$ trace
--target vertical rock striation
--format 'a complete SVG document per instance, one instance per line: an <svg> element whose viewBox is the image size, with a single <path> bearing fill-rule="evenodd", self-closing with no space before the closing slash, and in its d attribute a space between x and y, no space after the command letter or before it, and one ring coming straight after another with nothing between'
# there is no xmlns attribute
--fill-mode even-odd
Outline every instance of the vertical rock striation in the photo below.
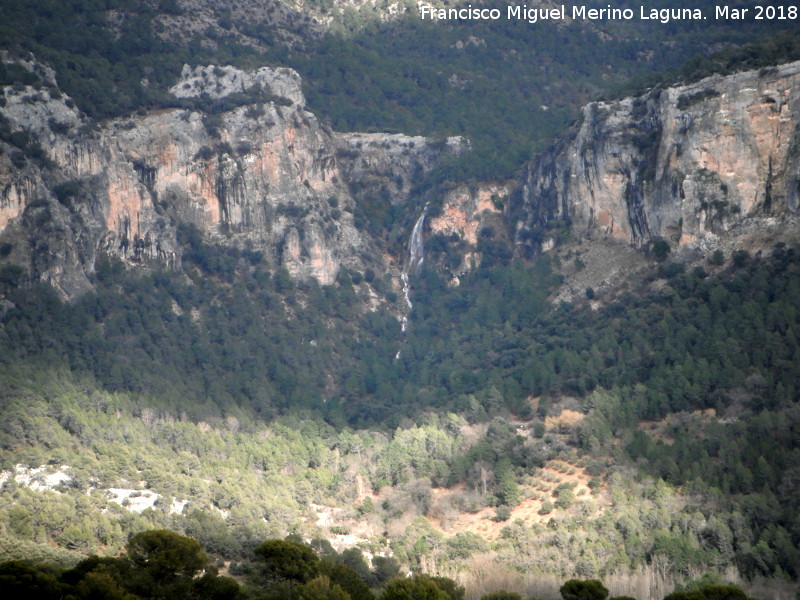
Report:
<svg viewBox="0 0 800 600"><path fill-rule="evenodd" d="M570 227L574 234L585 238L609 237L640 247L656 237L677 245L697 243L726 233L745 220L761 219L766 227L776 219L796 217L800 190L800 139L797 128L800 115L800 62L781 66L727 76L715 76L687 86L653 90L645 96L590 104L583 110L583 119L570 136L556 144L550 151L535 158L526 168L512 207L517 245L528 251L538 251L547 240L548 230L559 224Z"/></svg>
<svg viewBox="0 0 800 600"><path fill-rule="evenodd" d="M73 108L70 100L29 89L4 88L6 101L0 112L14 131L24 131L44 148L44 160L12 159L16 151L6 143L0 159L0 239L12 247L5 260L29 266L34 277L51 281L68 297L87 290L97 251L110 253L132 263L154 262L173 268L181 263L176 230L180 223L192 223L208 240L260 250L271 265L284 267L297 279L315 279L322 285L333 283L341 266L361 271L368 267L387 269L373 242L353 225L354 201L346 176L373 181L391 175L393 200L408 193L412 172L428 170L458 143L435 145L428 139L399 136L336 134L321 126L314 115L306 110L299 75L290 69L265 67L249 73L230 67L185 67L172 92L187 108L166 109L98 125ZM380 153L375 153L373 142L380 137Z"/></svg>

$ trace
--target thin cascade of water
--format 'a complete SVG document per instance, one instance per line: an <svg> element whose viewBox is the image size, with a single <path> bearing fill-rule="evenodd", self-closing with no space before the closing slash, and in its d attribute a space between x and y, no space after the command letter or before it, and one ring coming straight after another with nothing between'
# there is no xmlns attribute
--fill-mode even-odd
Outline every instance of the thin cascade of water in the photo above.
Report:
<svg viewBox="0 0 800 600"><path fill-rule="evenodd" d="M424 260L423 231L425 218L429 204L426 203L420 216L415 224L409 241L407 261L405 267L404 272L406 276L417 273Z"/></svg>
<svg viewBox="0 0 800 600"><path fill-rule="evenodd" d="M426 203L420 216L413 227L411 236L408 245L408 250L401 276L403 293L409 312L413 307L410 297L410 275L418 272L424 260L423 229L426 215L428 207L428 203ZM402 333L406 333L408 329L408 319L407 315L402 318L401 325L401 329ZM399 360L400 354L399 350L395 358Z"/></svg>
<svg viewBox="0 0 800 600"><path fill-rule="evenodd" d="M401 279L403 284L403 293L409 312L413 307L412 303L410 299L410 288L409 279L407 273L403 272L401 275ZM404 334L407 330L408 324L408 319L407 315L404 315L401 321L401 330Z"/></svg>

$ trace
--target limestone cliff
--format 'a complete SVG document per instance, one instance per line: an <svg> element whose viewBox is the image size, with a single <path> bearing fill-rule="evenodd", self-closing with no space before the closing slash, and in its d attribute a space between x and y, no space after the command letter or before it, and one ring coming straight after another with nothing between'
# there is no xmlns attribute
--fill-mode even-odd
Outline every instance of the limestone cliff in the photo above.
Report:
<svg viewBox="0 0 800 600"><path fill-rule="evenodd" d="M494 237L509 238L504 215L504 210L513 182L504 183L487 183L457 186L446 193L439 213L428 220L431 234L441 234L457 244L455 256L460 257L460 265L452 264L450 271L454 283L458 283L458 277L480 264L482 259L479 243L481 237Z"/></svg>
<svg viewBox="0 0 800 600"><path fill-rule="evenodd" d="M393 134L338 134L321 125L306 108L299 77L289 69L262 68L248 73L230 67L185 67L172 92L183 108L164 109L99 124L83 115L53 86L47 91L24 86L4 87L0 109L0 262L22 265L34 279L48 280L68 298L88 290L97 254L104 251L131 263L178 267L182 257L176 234L181 223L192 223L210 240L261 251L271 267L283 266L295 277L331 284L341 268L399 273L400 257L391 258L356 222L357 202L404 203L417 183L446 157L465 151L469 143L460 137L437 140ZM688 86L652 90L647 96L589 105L571 134L527 164L519 181L454 187L437 200L426 222L425 236L439 235L439 253L448 240L446 269L455 277L481 262L481 238L513 238L521 255L548 250L566 231L583 238L607 238L640 247L659 237L674 245L702 245L750 223L761 229L798 218L800 142L797 129L800 106L800 62L770 69L707 79ZM44 78L55 86L54 74Z"/></svg>
<svg viewBox="0 0 800 600"><path fill-rule="evenodd" d="M687 86L651 90L646 96L590 104L583 110L583 120L569 136L526 166L512 209L518 247L530 253L551 242L557 225L568 226L577 237L612 238L640 247L655 238L663 238L675 246L709 242L744 223L760 220L765 226L797 217L800 176L800 62L779 67L735 74L727 77L715 76Z"/></svg>
<svg viewBox="0 0 800 600"><path fill-rule="evenodd" d="M396 204L408 200L414 186L420 183L426 175L446 157L461 154L469 148L469 143L465 138L456 136L436 140L420 136L408 136L401 134L371 133L346 133L336 134L338 162L348 182L351 192L358 201L370 195Z"/></svg>
<svg viewBox="0 0 800 600"><path fill-rule="evenodd" d="M354 200L345 176L372 179L396 168L405 173L419 163L424 171L448 150L447 144L434 150L429 140L386 136L381 149L398 148L399 167L388 166L392 155L362 157L354 136L340 136L322 127L306 108L298 74L288 69L263 68L247 74L232 67L185 67L180 80L170 91L189 108L163 110L97 125L74 108L70 99L29 88L4 88L5 103L0 110L11 131L22 132L41 147L39 159L24 156L7 143L0 158L0 240L6 249L4 260L31 267L32 276L53 282L68 298L87 290L97 251L104 251L136 263L156 262L171 267L181 262L176 233L179 223L191 223L210 239L262 251L269 264L284 266L294 277L331 284L342 266L355 270L386 268L373 242L353 225ZM346 159L336 158L344 144L352 147ZM190 103L218 109L203 112Z"/></svg>

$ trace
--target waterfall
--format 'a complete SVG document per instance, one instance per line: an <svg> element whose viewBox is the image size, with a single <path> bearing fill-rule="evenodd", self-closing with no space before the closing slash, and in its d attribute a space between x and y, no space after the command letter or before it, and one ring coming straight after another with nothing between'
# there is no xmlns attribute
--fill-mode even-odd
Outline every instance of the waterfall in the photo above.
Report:
<svg viewBox="0 0 800 600"><path fill-rule="evenodd" d="M424 251L422 234L426 215L429 204L426 203L420 216L414 226L408 247L408 254L405 266L403 272L407 280L408 275L417 273L424 260Z"/></svg>
<svg viewBox="0 0 800 600"><path fill-rule="evenodd" d="M410 283L409 276L418 272L424 260L423 231L425 219L428 207L426 203L420 216L413 227L411 236L409 240L407 256L401 276L403 284L403 291L405 300L409 310L413 307L410 297ZM405 316L402 322L402 332L407 331L408 320Z"/></svg>
<svg viewBox="0 0 800 600"><path fill-rule="evenodd" d="M420 216L413 227L411 236L409 240L407 255L401 275L404 296L409 312L413 307L410 297L410 281L409 276L418 272L424 260L423 231L425 219L428 207L428 203L426 203ZM401 332L406 333L408 326L408 316L403 316L401 324ZM396 359L400 356L399 350Z"/></svg>

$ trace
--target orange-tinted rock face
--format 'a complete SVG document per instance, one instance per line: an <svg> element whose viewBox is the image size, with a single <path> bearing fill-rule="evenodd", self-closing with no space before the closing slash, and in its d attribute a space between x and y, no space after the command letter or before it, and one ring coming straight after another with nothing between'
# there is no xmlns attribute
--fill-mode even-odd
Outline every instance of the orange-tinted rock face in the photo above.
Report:
<svg viewBox="0 0 800 600"><path fill-rule="evenodd" d="M473 190L466 186L461 186L448 193L443 204L441 215L430 219L430 229L436 233L443 233L447 235L455 234L471 245L477 244L479 230L487 213L501 214L500 206L503 198L507 197L509 192L507 186L491 184L485 184Z"/></svg>
<svg viewBox="0 0 800 600"><path fill-rule="evenodd" d="M120 238L132 239L140 233L140 224L143 200L136 185L127 178L121 178L109 181L108 192L108 213L106 224L108 230L117 232Z"/></svg>
<svg viewBox="0 0 800 600"><path fill-rule="evenodd" d="M12 99L2 110L12 123L35 123L34 130L60 173L51 181L32 163L29 175L6 162L0 165L0 236L12 225L20 229L13 235L24 238L22 216L27 204L40 196L66 229L71 227L69 210L81 212L86 228L72 237L80 240L82 252L63 251L85 262L73 267L91 272L96 250L113 253L130 262L154 261L175 265L180 255L175 233L178 222L190 222L211 239L260 250L274 266L285 265L296 278L315 278L322 284L332 283L342 265L364 271L366 257L375 257L374 267L381 268L380 256L353 226L354 203L337 165L335 140L321 128L313 115L305 111L298 74L286 69L262 69L249 75L226 67L218 73L231 90L253 81L268 84L272 94L290 101L242 107L214 116L213 128L204 114L185 110L166 110L114 121L88 134L80 132L85 119L61 101L44 96L39 104ZM79 194L60 205L53 187L65 181L79 185ZM63 279L66 267L53 265L41 276L56 281ZM216 75L184 68L184 80L211 79ZM56 135L48 129L48 117L66 123L68 129ZM80 235L93 235L87 243Z"/></svg>
<svg viewBox="0 0 800 600"><path fill-rule="evenodd" d="M589 237L612 237L639 246L658 236L678 245L701 243L705 238L720 235L742 220L769 215L795 215L798 207L796 179L800 142L795 126L800 116L800 62L778 68L707 79L692 85L664 90L647 97L589 105L584 111L584 122L572 139L564 141L554 152L540 156L531 163L522 181L520 232L533 230L553 220L568 220L576 234Z"/></svg>
<svg viewBox="0 0 800 600"><path fill-rule="evenodd" d="M322 285L329 285L334 282L337 271L332 247L326 243L323 232L317 227L312 225L305 232L302 240L297 230L292 228L286 236L283 252L283 261L289 273L296 277L313 277Z"/></svg>
<svg viewBox="0 0 800 600"><path fill-rule="evenodd" d="M481 184L476 186L460 186L450 191L445 197L440 214L429 220L431 233L442 233L448 237L455 236L467 244L464 251L460 273L480 264L480 254L475 251L481 229L485 227L504 227L502 218L502 208L507 201L511 185L495 184Z"/></svg>
<svg viewBox="0 0 800 600"><path fill-rule="evenodd" d="M35 102L23 98L36 90L6 91L7 102L0 111L16 129L25 128L43 145L55 169L46 171L33 161L26 161L24 168L11 164L10 152L0 153L0 238L23 242L36 234L34 223L52 219L62 235L45 260L33 256L30 243L15 244L10 260L29 265L38 277L52 282L68 297L90 288L90 276L98 252L111 253L133 264L149 262L178 267L181 253L177 239L177 225L189 222L211 241L258 250L272 268L283 266L297 279L315 278L321 285L333 283L340 269L387 271L386 262L372 240L354 227L355 202L348 184L356 182L369 193L369 185L390 183L390 202L404 202L414 182L438 164L439 158L461 151L467 143L459 137L437 142L424 138L381 134L336 134L320 126L313 114L307 112L298 74L288 69L263 68L247 73L228 67L184 67L179 83L172 90L177 97L190 98L205 94L215 98L245 91L255 103L212 115L185 109L162 110L96 125L65 101L42 94ZM40 212L25 213L35 199ZM267 96L253 97L260 88ZM56 187L66 183L60 197Z"/></svg>
<svg viewBox="0 0 800 600"><path fill-rule="evenodd" d="M349 220L349 215L338 211L334 220L328 198L337 196L347 208L348 192L340 180L330 140L310 114L272 105L260 119L249 118L243 108L224 114L216 137L209 136L198 115L177 111L144 117L136 128L124 133L122 168L110 183L108 227L122 236L119 224L136 214L139 223L131 226L131 235L143 235L149 224L162 218L155 207L179 220L188 220L212 238L223 232L264 251L266 256L282 261L293 275L302 278L313 277L323 284L332 283L344 257L351 257L363 242ZM320 225L326 220L333 225L326 227Z"/></svg>
<svg viewBox="0 0 800 600"><path fill-rule="evenodd" d="M12 219L17 218L22 212L26 204L33 199L35 192L35 184L31 179L24 177L9 177L10 181L6 182L0 190L0 232L4 229Z"/></svg>
<svg viewBox="0 0 800 600"><path fill-rule="evenodd" d="M477 243L477 233L479 221L472 212L459 203L467 198L455 198L456 204L447 204L443 207L441 215L430 220L432 232L451 233L455 233L468 242L472 244Z"/></svg>
<svg viewBox="0 0 800 600"><path fill-rule="evenodd" d="M95 126L67 103L44 94L31 103L35 90L5 90L6 103L0 110L15 130L24 128L43 146L55 168L45 169L33 159L11 161L14 149L6 144L0 158L0 241L13 243L8 259L34 266L30 270L71 296L87 289L97 251L108 252L133 263L154 262L174 267L180 260L176 229L179 223L191 223L211 241L259 249L272 267L284 266L294 277L332 284L341 268L386 270L387 263L373 241L353 226L356 201L380 199L398 205L409 199L413 187L445 157L465 151L469 143L458 137L440 141L394 134L336 134L324 129L306 109L295 72L266 69L248 75L227 67L221 71L222 89L244 89L253 81L266 82L282 102L242 106L212 117L191 110L165 110ZM543 251L555 244L552 223L559 220L577 236L612 238L640 246L659 236L675 245L700 244L748 219L797 215L800 186L800 137L796 130L800 111L800 62L775 69L708 79L693 85L654 92L650 97L587 106L582 123L573 136L531 162L519 183L460 186L445 194L441 211L426 222L426 230L455 241L463 259L456 268L448 255L453 278L481 262L481 236L515 237L515 252ZM190 96L213 84L214 69L184 69L180 89ZM41 256L33 257L34 245L24 242L44 229L60 232ZM39 227L49 219L54 227Z"/></svg>

